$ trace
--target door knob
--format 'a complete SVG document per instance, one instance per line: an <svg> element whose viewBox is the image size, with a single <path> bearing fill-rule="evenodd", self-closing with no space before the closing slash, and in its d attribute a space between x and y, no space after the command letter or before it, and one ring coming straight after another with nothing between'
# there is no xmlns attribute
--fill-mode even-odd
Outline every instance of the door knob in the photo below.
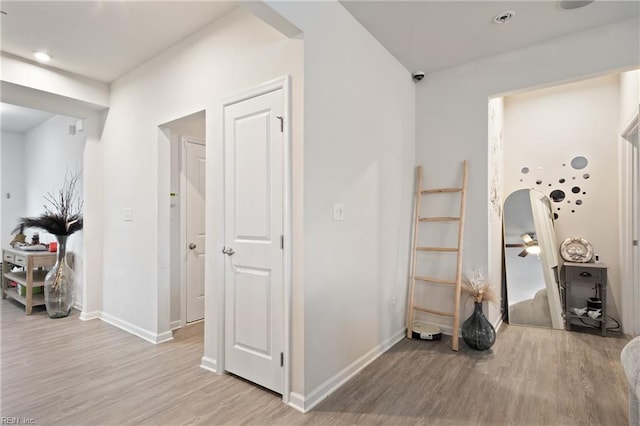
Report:
<svg viewBox="0 0 640 426"><path fill-rule="evenodd" d="M195 243L189 243L188 248L191 250L195 249L197 247Z"/></svg>
<svg viewBox="0 0 640 426"><path fill-rule="evenodd" d="M224 254L229 255L227 256L231 256L236 253L235 252L233 248L231 248L223 247L222 252Z"/></svg>

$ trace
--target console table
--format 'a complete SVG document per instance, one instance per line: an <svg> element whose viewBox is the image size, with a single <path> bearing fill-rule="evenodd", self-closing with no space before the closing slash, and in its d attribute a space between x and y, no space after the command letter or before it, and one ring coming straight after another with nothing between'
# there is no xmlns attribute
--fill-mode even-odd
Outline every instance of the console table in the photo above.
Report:
<svg viewBox="0 0 640 426"><path fill-rule="evenodd" d="M571 319L576 318L581 318L599 322L602 336L606 336L607 311L607 266L601 263L564 263L562 268L563 274L564 292L563 290L566 327L567 331L571 329ZM590 318L586 314L581 316L570 311L571 289L576 286L591 286L596 288L602 302L601 316L595 319ZM586 306L586 299L583 304L579 307Z"/></svg>
<svg viewBox="0 0 640 426"><path fill-rule="evenodd" d="M56 252L40 251L24 251L19 249L7 248L3 248L2 275L2 299L9 297L24 305L26 315L30 315L34 306L45 305L44 294L33 294L33 288L44 286L44 280L49 268L55 264L57 256ZM9 286L10 280L25 286L25 296L20 295L17 289ZM22 271L11 272L14 266L23 267Z"/></svg>

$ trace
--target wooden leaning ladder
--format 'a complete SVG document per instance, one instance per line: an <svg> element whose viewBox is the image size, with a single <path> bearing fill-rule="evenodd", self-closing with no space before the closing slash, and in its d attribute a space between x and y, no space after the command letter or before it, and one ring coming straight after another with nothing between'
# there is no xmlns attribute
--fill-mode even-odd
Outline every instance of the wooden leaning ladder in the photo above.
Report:
<svg viewBox="0 0 640 426"><path fill-rule="evenodd" d="M453 317L453 327L452 350L457 351L458 347L460 319L459 311L462 279L462 247L464 227L465 207L467 180L467 163L465 159L463 166L462 186L455 188L423 189L423 170L421 165L417 167L417 178L414 220L414 232L412 246L412 253L411 272L407 302L407 337L411 339L412 335L415 311L423 312L441 316ZM453 252L457 253L455 280L448 280L424 276L416 276L417 252ZM430 284L450 285L454 286L454 312L445 312L417 306L415 302L415 288L418 281L423 283ZM446 247L417 247L420 224L424 222L458 222L458 230L457 247L452 248ZM420 217L421 197L427 195L449 193L460 193L460 213L458 217Z"/></svg>

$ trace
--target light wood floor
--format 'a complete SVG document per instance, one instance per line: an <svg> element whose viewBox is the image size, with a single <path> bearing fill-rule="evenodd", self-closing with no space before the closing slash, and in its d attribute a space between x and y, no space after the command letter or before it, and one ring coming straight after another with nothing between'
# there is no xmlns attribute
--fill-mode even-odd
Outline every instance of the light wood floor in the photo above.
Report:
<svg viewBox="0 0 640 426"><path fill-rule="evenodd" d="M491 352L474 352L461 343L461 352L450 352L450 341L428 342L403 340L305 416L281 403L280 397L232 376L211 373L199 368L203 345L201 324L180 330L171 342L156 346L98 320L82 322L75 311L70 318L50 320L44 311L35 309L33 316L25 316L22 308L4 299L1 304L1 416L33 419L37 425L136 425L302 424L321 425L368 424L501 425L627 425L627 384L618 358L626 339L582 333L504 326Z"/></svg>

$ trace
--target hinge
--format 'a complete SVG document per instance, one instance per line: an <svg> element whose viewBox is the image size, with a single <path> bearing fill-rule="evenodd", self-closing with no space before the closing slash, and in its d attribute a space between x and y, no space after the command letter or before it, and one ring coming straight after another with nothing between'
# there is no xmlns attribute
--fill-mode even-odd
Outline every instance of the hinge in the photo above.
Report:
<svg viewBox="0 0 640 426"><path fill-rule="evenodd" d="M276 116L276 118L280 120L280 128L282 134L284 130L284 120L283 116Z"/></svg>
<svg viewBox="0 0 640 426"><path fill-rule="evenodd" d="M633 240L632 245L633 246L637 247L638 245L638 240Z"/></svg>
<svg viewBox="0 0 640 426"><path fill-rule="evenodd" d="M284 355L282 351L280 354L280 366L283 367L284 365Z"/></svg>
<svg viewBox="0 0 640 426"><path fill-rule="evenodd" d="M284 248L284 237L282 234L280 240L281 244L280 244L281 246L282 251Z"/></svg>

